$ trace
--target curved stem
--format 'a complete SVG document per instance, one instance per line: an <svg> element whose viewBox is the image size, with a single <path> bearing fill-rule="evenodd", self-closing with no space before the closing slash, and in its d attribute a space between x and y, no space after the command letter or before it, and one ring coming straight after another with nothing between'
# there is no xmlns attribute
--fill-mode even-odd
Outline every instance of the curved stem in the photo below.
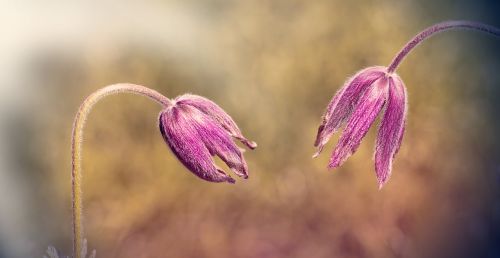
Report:
<svg viewBox="0 0 500 258"><path fill-rule="evenodd" d="M410 53L413 48L426 39L440 32L452 29L468 29L480 31L495 35L500 37L500 29L490 25L484 24L479 22L467 21L447 21L435 24L429 27L418 34L407 43L394 58L388 68L388 73L391 73L395 71L400 63L408 53Z"/></svg>
<svg viewBox="0 0 500 258"><path fill-rule="evenodd" d="M72 171L71 175L72 179L72 203L73 241L73 257L77 258L81 258L81 252L83 245L82 204L81 177L81 147L83 139L83 129L87 117L93 105L97 103L102 98L106 96L118 93L131 93L145 96L157 102L161 105L165 107L172 105L171 100L156 91L143 86L123 83L107 86L96 91L86 98L79 108L75 117L73 125L71 145L72 161Z"/></svg>

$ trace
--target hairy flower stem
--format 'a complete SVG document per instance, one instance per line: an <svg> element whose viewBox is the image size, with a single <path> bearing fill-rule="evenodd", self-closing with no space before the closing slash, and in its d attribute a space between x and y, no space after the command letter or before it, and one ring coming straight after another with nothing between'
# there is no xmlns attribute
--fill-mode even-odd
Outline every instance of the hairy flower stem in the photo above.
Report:
<svg viewBox="0 0 500 258"><path fill-rule="evenodd" d="M500 29L493 26L477 22L469 21L463 21L459 20L457 21L447 21L435 24L429 27L418 34L407 43L394 58L388 68L388 73L391 73L395 71L400 63L406 55L410 53L414 47L428 38L440 32L453 29L468 29L475 30L488 33L500 37Z"/></svg>
<svg viewBox="0 0 500 258"><path fill-rule="evenodd" d="M82 178L81 161L81 147L83 139L83 129L88 115L92 107L101 99L106 96L118 93L130 93L145 96L157 102L164 107L172 105L171 100L154 90L138 85L122 83L124 84L116 84L105 87L96 91L86 98L79 108L74 120L72 134L71 148L72 156L72 203L73 241L73 257L77 258L81 258L81 252L83 245L82 205L81 176Z"/></svg>

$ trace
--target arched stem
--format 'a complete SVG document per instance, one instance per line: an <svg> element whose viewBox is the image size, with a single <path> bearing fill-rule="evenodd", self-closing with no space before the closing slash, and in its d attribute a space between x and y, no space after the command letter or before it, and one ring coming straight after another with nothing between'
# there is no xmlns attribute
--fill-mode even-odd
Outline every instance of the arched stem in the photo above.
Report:
<svg viewBox="0 0 500 258"><path fill-rule="evenodd" d="M103 97L118 93L130 93L145 96L157 102L164 107L172 105L171 100L156 91L143 86L123 83L107 86L96 91L85 99L79 108L74 120L72 132L71 148L72 158L72 171L71 175L72 179L72 206L73 238L73 257L77 258L81 258L81 252L83 245L82 205L81 176L82 178L81 159L81 148L83 137L83 129L88 115L92 107Z"/></svg>
<svg viewBox="0 0 500 258"><path fill-rule="evenodd" d="M480 31L495 35L500 37L500 29L490 25L484 24L479 22L467 21L459 21L447 21L439 23L429 27L418 34L407 43L394 58L388 68L388 73L391 73L395 71L400 63L409 52L415 47L426 39L440 32L452 29L468 29Z"/></svg>

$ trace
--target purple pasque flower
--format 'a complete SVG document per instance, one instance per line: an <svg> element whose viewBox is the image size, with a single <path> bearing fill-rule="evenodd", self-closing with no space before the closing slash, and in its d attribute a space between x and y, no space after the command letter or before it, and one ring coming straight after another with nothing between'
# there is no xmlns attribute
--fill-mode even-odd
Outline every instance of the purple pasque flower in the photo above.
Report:
<svg viewBox="0 0 500 258"><path fill-rule="evenodd" d="M377 138L375 152L375 169L380 189L386 183L391 174L393 160L401 144L405 126L407 107L407 99L405 85L395 71L406 56L418 45L435 34L454 29L470 29L494 35L500 37L500 28L478 22L458 20L459 21L446 21L432 25L414 36L396 55L388 67L379 66L367 68L359 72L349 80L345 84L335 95L327 107L320 125L315 143L318 150L314 157L320 154L324 146L335 132L346 122L346 127L330 159L328 167L333 168L340 166L351 155L355 152L363 138L381 110L385 107Z"/></svg>
<svg viewBox="0 0 500 258"><path fill-rule="evenodd" d="M236 124L230 116L221 108L213 102L203 97L190 94L185 94L174 99L172 104L160 112L159 121L160 130L164 139L172 151L183 164L198 177L211 182L224 182L235 183L235 180L228 175L213 162L212 157L216 155L223 160L234 173L239 176L244 178L248 178L248 168L242 154L243 150L238 147L233 141L232 137L239 140L249 148L253 149L257 147L256 143L248 140L244 137Z"/></svg>
<svg viewBox="0 0 500 258"><path fill-rule="evenodd" d="M345 160L355 152L364 137L380 112L385 107L378 133L375 151L375 169L380 189L391 175L392 162L399 149L403 137L407 107L406 89L398 74L388 72L386 67L377 66L364 69L352 77L335 95L327 107L322 119L318 132L315 144L318 150L314 157L320 154L324 146L335 132L346 122L345 128L331 157L328 165L329 169L341 166Z"/></svg>

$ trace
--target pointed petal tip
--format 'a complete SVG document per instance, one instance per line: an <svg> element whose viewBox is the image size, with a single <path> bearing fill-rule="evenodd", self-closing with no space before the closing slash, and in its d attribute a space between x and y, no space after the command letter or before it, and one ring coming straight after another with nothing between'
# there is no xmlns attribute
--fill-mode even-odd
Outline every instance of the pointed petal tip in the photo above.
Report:
<svg viewBox="0 0 500 258"><path fill-rule="evenodd" d="M253 150L254 149L258 147L258 144L256 142L248 140L245 139L244 144L248 147Z"/></svg>
<svg viewBox="0 0 500 258"><path fill-rule="evenodd" d="M228 160L224 160L224 161L231 171L237 175L239 177L244 179L248 179L248 168L244 160L241 162ZM234 181L229 175L224 172L221 168L217 167L219 174L221 174L224 179L224 181L228 181L229 183L229 180Z"/></svg>
<svg viewBox="0 0 500 258"><path fill-rule="evenodd" d="M380 181L379 179L378 184L378 189L379 191L382 190L383 187L387 181Z"/></svg>
<svg viewBox="0 0 500 258"><path fill-rule="evenodd" d="M378 189L379 190L380 190L385 186L388 181L390 176L388 175L382 176L384 175L377 175Z"/></svg>
<svg viewBox="0 0 500 258"><path fill-rule="evenodd" d="M329 160L328 169L331 169L336 168L342 166L347 159L351 154L350 154L346 156L342 156L336 149Z"/></svg>
<svg viewBox="0 0 500 258"><path fill-rule="evenodd" d="M314 143L314 147L318 147L323 139L321 139L325 137L322 137L322 133L324 129L324 124L321 124L318 129L316 138ZM327 121L322 122L324 123Z"/></svg>
<svg viewBox="0 0 500 258"><path fill-rule="evenodd" d="M315 147L319 147L321 144L321 142L322 138L321 140L320 135L318 132L318 134L315 141L313 146Z"/></svg>
<svg viewBox="0 0 500 258"><path fill-rule="evenodd" d="M248 178L248 168L246 163L244 159L238 160L234 160L234 157L224 157L219 156L225 163L234 174L241 178L246 179ZM229 174L224 176L229 177Z"/></svg>
<svg viewBox="0 0 500 258"><path fill-rule="evenodd" d="M248 174L246 169L242 171L241 172L240 168L232 167L230 167L231 171L232 171L239 177L244 179L248 179Z"/></svg>
<svg viewBox="0 0 500 258"><path fill-rule="evenodd" d="M335 161L334 162L330 162L327 167L327 169L331 170L332 169L339 167L341 164L338 163L340 162Z"/></svg>
<svg viewBox="0 0 500 258"><path fill-rule="evenodd" d="M321 145L317 146L318 149L317 150L312 156L312 158L314 158L318 157L321 153L323 149L323 146L325 145Z"/></svg>
<svg viewBox="0 0 500 258"><path fill-rule="evenodd" d="M249 140L244 137L240 135L231 134L231 136L237 139L246 146L250 149L252 150L256 148L257 148L258 144L256 142Z"/></svg>
<svg viewBox="0 0 500 258"><path fill-rule="evenodd" d="M226 172L216 166L217 174L218 179L217 177L215 180L209 180L207 181L218 182L226 182L231 184L235 184L236 182L237 181L225 173Z"/></svg>

